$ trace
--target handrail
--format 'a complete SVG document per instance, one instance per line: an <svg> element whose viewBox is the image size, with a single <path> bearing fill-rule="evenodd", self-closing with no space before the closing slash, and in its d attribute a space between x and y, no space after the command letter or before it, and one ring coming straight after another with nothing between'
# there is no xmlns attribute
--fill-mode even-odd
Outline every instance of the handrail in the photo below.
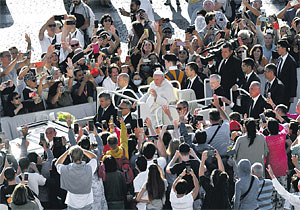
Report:
<svg viewBox="0 0 300 210"><path fill-rule="evenodd" d="M158 107L155 113L155 116L157 125L159 125L158 112L161 108L162 110L162 106ZM176 105L170 105L167 107L171 108L176 109Z"/></svg>
<svg viewBox="0 0 300 210"><path fill-rule="evenodd" d="M150 87L150 85L142 85L138 87L138 91L141 95L142 97L144 95L141 90L141 89L145 89Z"/></svg>
<svg viewBox="0 0 300 210"><path fill-rule="evenodd" d="M204 80L204 98L208 97L207 96L207 90L206 86L207 80L209 84L210 80L211 79L207 78L205 79ZM205 101L205 105L207 105L207 102L206 104L207 101Z"/></svg>
<svg viewBox="0 0 300 210"><path fill-rule="evenodd" d="M135 92L131 89L126 89L122 90L123 89L115 91L116 93L120 93L123 95L125 94L122 94L122 93L126 92L130 92L137 98L135 99L139 99L139 98ZM115 107L115 95L117 94L113 94L112 101L112 102ZM118 95L118 96L123 97L123 96ZM132 99L126 98L130 100Z"/></svg>
<svg viewBox="0 0 300 210"><path fill-rule="evenodd" d="M241 88L237 88L237 91L241 91L250 97L250 93L245 90ZM230 101L233 102L233 91L231 87L230 92Z"/></svg>
<svg viewBox="0 0 300 210"><path fill-rule="evenodd" d="M181 85L179 81L175 80L168 80L171 84L174 83L175 83L179 86L178 87L177 89L181 90Z"/></svg>
<svg viewBox="0 0 300 210"><path fill-rule="evenodd" d="M127 99L132 101L137 102L140 100L136 99L135 99L131 97L120 93L116 91L108 91L108 93L114 94Z"/></svg>

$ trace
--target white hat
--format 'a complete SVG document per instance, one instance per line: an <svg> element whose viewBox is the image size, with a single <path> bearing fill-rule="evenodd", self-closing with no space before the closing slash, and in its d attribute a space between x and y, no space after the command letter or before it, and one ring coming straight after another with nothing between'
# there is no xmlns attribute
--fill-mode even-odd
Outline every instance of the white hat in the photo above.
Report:
<svg viewBox="0 0 300 210"><path fill-rule="evenodd" d="M153 75L153 76L157 75L164 76L164 73L160 70L156 70Z"/></svg>

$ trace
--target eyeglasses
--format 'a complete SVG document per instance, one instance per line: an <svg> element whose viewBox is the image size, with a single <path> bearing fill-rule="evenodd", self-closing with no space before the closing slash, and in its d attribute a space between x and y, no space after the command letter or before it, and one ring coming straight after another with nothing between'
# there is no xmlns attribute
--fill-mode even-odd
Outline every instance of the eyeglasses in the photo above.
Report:
<svg viewBox="0 0 300 210"><path fill-rule="evenodd" d="M17 100L21 99L21 97L19 96L13 99Z"/></svg>
<svg viewBox="0 0 300 210"><path fill-rule="evenodd" d="M75 44L71 44L71 47L75 47L79 46L79 43Z"/></svg>
<svg viewBox="0 0 300 210"><path fill-rule="evenodd" d="M180 111L184 108L181 107L176 107L176 110Z"/></svg>
<svg viewBox="0 0 300 210"><path fill-rule="evenodd" d="M112 20L110 19L105 19L104 22L112 22Z"/></svg>
<svg viewBox="0 0 300 210"><path fill-rule="evenodd" d="M171 31L164 31L163 33L167 34L171 34L173 32Z"/></svg>
<svg viewBox="0 0 300 210"><path fill-rule="evenodd" d="M179 54L186 54L186 51L179 51Z"/></svg>
<svg viewBox="0 0 300 210"><path fill-rule="evenodd" d="M49 24L48 27L56 27L56 24Z"/></svg>
<svg viewBox="0 0 300 210"><path fill-rule="evenodd" d="M35 82L36 82L36 79L34 79L30 81Z"/></svg>

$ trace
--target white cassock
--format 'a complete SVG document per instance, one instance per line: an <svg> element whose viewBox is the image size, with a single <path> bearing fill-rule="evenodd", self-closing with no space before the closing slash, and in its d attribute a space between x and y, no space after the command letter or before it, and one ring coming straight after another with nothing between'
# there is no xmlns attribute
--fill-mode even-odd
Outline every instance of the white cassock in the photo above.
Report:
<svg viewBox="0 0 300 210"><path fill-rule="evenodd" d="M156 119L156 113L157 109L163 105L169 105L170 103L174 103L176 102L176 98L172 84L166 79L164 79L164 80L161 85L162 86L156 86L153 80L152 83L151 81L148 91L140 100L141 102L145 102L147 107L150 112L150 116L146 116L151 118L152 124L152 125L156 125L157 124ZM150 93L150 89L154 89L156 91L157 97L155 101L154 98ZM160 109L160 113L158 115L161 121L162 111L162 109ZM141 110L141 114L146 113Z"/></svg>

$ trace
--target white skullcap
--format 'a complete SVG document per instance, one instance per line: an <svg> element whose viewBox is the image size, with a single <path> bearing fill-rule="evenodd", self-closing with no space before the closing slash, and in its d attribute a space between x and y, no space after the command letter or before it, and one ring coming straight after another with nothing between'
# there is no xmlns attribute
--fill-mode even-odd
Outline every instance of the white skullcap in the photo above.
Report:
<svg viewBox="0 0 300 210"><path fill-rule="evenodd" d="M164 73L160 70L156 70L153 75L153 76L157 75L164 76Z"/></svg>

